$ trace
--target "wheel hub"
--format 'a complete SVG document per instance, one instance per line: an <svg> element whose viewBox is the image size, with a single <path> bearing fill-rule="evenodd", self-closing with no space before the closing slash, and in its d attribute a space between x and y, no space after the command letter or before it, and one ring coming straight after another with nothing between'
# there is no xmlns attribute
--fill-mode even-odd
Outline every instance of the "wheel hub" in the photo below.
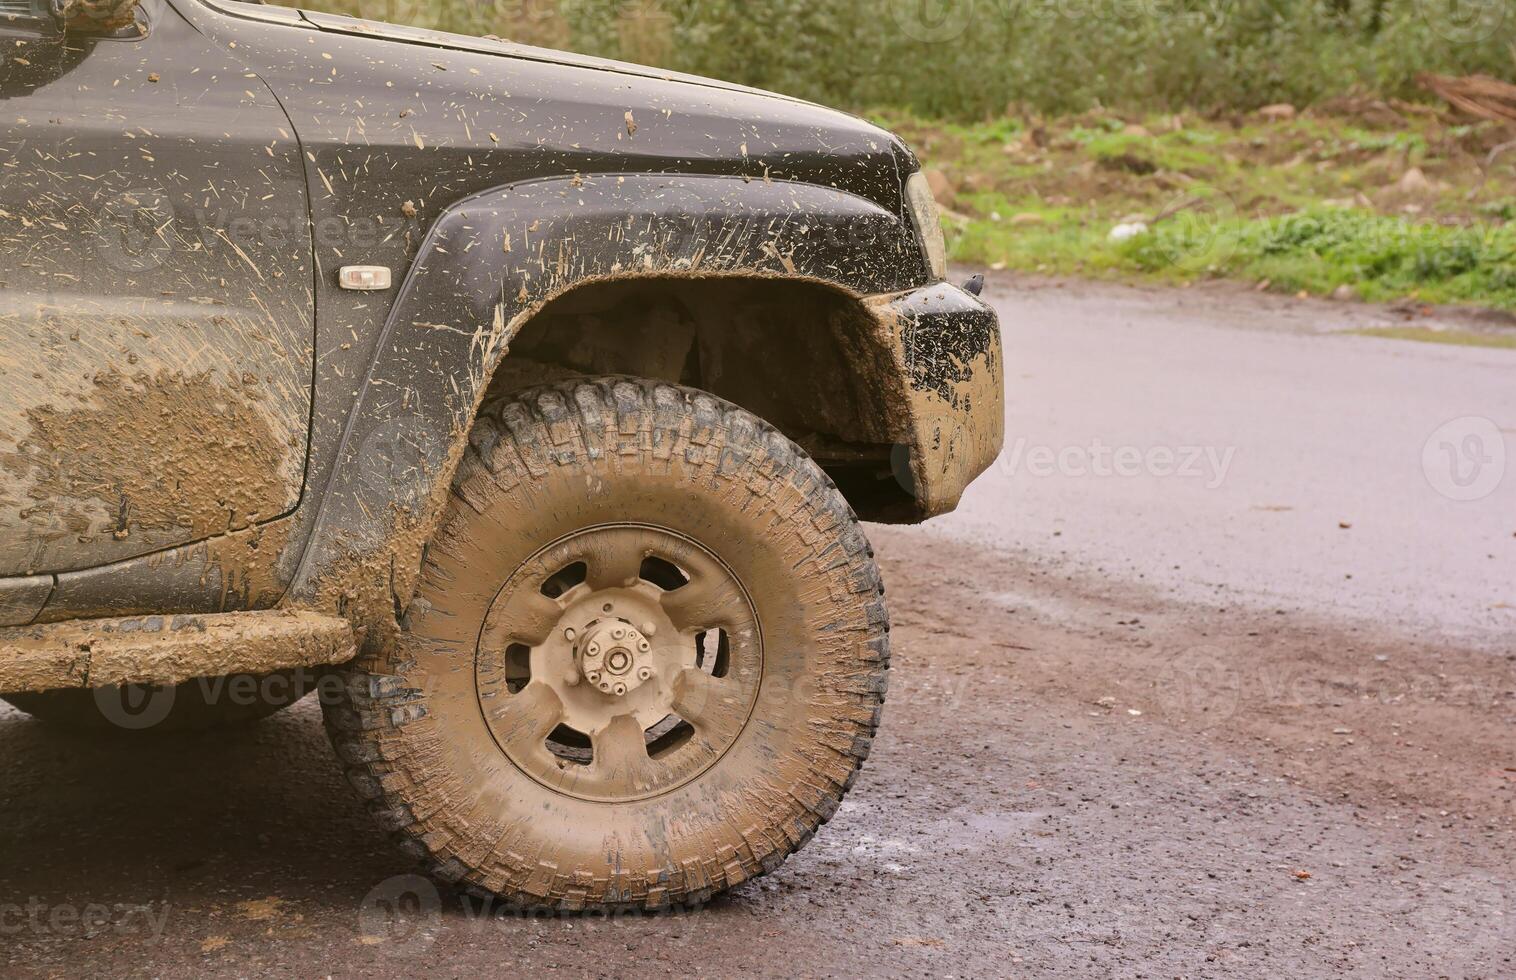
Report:
<svg viewBox="0 0 1516 980"><path fill-rule="evenodd" d="M647 798L682 785L712 766L738 738L756 701L763 668L762 635L751 600L728 567L703 546L671 531L644 525L604 525L569 534L530 558L501 588L482 625L475 667L479 705L499 747L525 773L562 794L608 803Z"/></svg>
<svg viewBox="0 0 1516 980"><path fill-rule="evenodd" d="M656 672L656 660L649 635L656 632L656 626L651 620L644 624L647 634L623 619L601 620L587 629L574 648L574 656L583 679L602 693L620 699L654 678ZM572 639L573 628L566 629L566 638Z"/></svg>

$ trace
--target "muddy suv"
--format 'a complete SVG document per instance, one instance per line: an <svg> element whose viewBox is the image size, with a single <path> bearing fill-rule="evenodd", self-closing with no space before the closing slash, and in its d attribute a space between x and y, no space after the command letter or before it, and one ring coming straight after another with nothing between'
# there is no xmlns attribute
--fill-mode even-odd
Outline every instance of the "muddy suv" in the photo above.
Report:
<svg viewBox="0 0 1516 980"><path fill-rule="evenodd" d="M0 692L36 718L141 728L211 724L265 715L320 682L327 726L351 782L378 820L441 879L523 903L563 909L684 905L774 868L833 814L868 752L885 698L889 630L881 580L859 519L913 523L947 511L999 451L1004 426L998 323L973 288L946 284L941 228L916 159L896 137L841 113L734 85L546 50L227 0L0 0Z"/></svg>

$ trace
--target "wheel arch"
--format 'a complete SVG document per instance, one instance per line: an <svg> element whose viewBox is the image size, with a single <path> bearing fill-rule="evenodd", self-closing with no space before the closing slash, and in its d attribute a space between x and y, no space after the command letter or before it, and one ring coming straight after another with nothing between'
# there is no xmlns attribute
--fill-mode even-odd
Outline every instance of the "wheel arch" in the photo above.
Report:
<svg viewBox="0 0 1516 980"><path fill-rule="evenodd" d="M808 311L785 326L786 338L812 336L803 326L826 322L833 355L827 367L846 367L849 349L871 366L848 379L847 397L820 398L800 419L833 418L887 448L907 431L901 366L889 345L889 328L866 298L905 291L927 278L913 229L899 216L836 188L715 176L604 175L539 181L490 190L453 205L431 227L379 337L373 362L354 404L289 595L292 604L341 612L377 642L392 635L413 593L417 569L467 445L471 424L486 396L506 389L501 372L518 340L530 348L533 331L584 301L651 291L706 310L696 336L712 335L710 291L740 288L757 302L781 296L792 311ZM741 403L754 400L752 357L770 337L748 330L739 348L746 361L728 375ZM793 370L767 372L795 389L822 376ZM808 436L792 423L791 436ZM827 449L824 438L807 448Z"/></svg>
<svg viewBox="0 0 1516 980"><path fill-rule="evenodd" d="M516 333L487 390L485 402L540 383L575 377L619 374L673 383L710 392L766 420L806 450L836 482L853 508L866 519L902 518L915 512L909 479L897 479L895 470L912 438L904 379L875 310L848 291L809 279L768 278L737 273L707 278L641 277L577 285L542 308Z"/></svg>

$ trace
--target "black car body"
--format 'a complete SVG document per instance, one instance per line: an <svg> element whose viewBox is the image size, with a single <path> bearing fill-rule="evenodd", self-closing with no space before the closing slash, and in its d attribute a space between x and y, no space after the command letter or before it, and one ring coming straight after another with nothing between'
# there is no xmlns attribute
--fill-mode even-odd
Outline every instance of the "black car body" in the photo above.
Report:
<svg viewBox="0 0 1516 980"><path fill-rule="evenodd" d="M330 724L351 739L445 720L448 706L481 698L465 721L521 692L493 677L430 703L413 648L442 615L426 581L446 563L428 552L462 501L484 513L500 493L474 498L470 482L509 436L542 446L510 399L541 382L603 379L531 397L554 449L497 463L540 478L556 465L601 466L608 451L573 435L612 406L642 427L620 451L709 469L696 495L761 457L780 483L745 503L727 494L720 506L756 513L791 494L756 537L815 551L792 579L766 571L775 598L754 597L755 616L776 643L791 628L809 701L773 702L765 737L808 737L788 810L770 801L753 810L774 825L712 867L699 848L730 829L725 803L707 831L670 845L664 811L651 810L633 878L551 870L596 865L602 843L539 863L440 851L415 799L390 800L392 770L355 772L353 781L446 877L569 907L689 900L771 868L829 816L866 753L883 695L887 625L873 560L854 518L913 522L946 512L999 451L1004 430L1000 335L993 312L969 292L947 283L940 227L916 158L896 137L846 114L743 87L492 40L443 35L230 0L143 0L89 19L41 0L0 0L0 689L43 718L41 694L344 663L359 655ZM686 705L703 656L690 647L678 690L629 647L624 664L654 679L609 686L603 652L561 649L574 688L542 701L578 698L585 678L613 697ZM534 793L601 750L599 727L551 761L536 733ZM392 749L338 741L345 763L369 767ZM646 724L631 734L640 756L680 733ZM430 676L444 686L477 657L468 647ZM611 475L558 485L562 495L601 494ZM706 546L680 533L658 539L687 556ZM622 629L658 654L660 641L628 619ZM788 757L771 745L753 750L755 767ZM761 690L780 684L781 661L770 656ZM818 668L847 647L853 667ZM495 589L510 569L478 574ZM577 807L570 792L542 805Z"/></svg>
<svg viewBox="0 0 1516 980"><path fill-rule="evenodd" d="M519 332L547 306L589 286L608 304L626 303L636 283L665 283L664 297L702 313L701 343L724 312L753 304L810 310L715 352L742 366L701 364L701 383L781 425L828 466L865 516L907 520L945 511L997 451L1002 428L997 331L989 310L957 289L934 283L904 193L918 163L899 139L841 113L736 86L483 39L449 36L230 0L144 0L136 28L67 40L42 16L0 20L8 60L0 79L0 344L0 626L128 613L222 611L312 600L339 577L343 593L390 587L359 574L421 524L474 411ZM631 373L681 375L690 353L645 347L594 358ZM393 289L358 293L338 286L338 269L352 264L392 269ZM845 352L823 335L851 317L857 345Z"/></svg>

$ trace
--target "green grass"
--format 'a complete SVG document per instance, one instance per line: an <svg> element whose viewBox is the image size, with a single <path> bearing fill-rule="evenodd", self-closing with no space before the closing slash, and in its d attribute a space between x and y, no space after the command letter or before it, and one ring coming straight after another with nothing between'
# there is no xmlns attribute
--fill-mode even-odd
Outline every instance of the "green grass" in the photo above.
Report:
<svg viewBox="0 0 1516 980"><path fill-rule="evenodd" d="M1356 335L1438 344L1505 349L1516 349L1516 335L1477 333L1465 331L1442 331L1413 327L1395 327L1391 328L1374 328L1352 331Z"/></svg>
<svg viewBox="0 0 1516 980"><path fill-rule="evenodd" d="M1504 161L1482 180L1480 165L1492 145L1506 138L1495 126L1449 126L1422 113L1365 124L1353 117L1309 117L1278 124L1246 118L1221 123L1191 116L1120 117L1101 112L1059 121L998 122L984 126L939 123L888 110L875 115L915 144L930 169L939 169L952 189L944 202L952 258L960 262L1055 274L1168 282L1221 278L1267 283L1273 290L1330 296L1347 285L1359 299L1378 301L1406 299L1516 309L1516 159ZM1140 219L1151 231L1118 244L1108 237L1115 224ZM1400 182L1413 167L1426 176L1425 186L1410 190Z"/></svg>
<svg viewBox="0 0 1516 980"><path fill-rule="evenodd" d="M951 256L955 261L1046 273L1173 282L1225 278L1268 283L1271 290L1327 296L1348 285L1359 298L1370 301L1412 300L1516 309L1516 229L1511 226L1452 227L1406 221L1360 210L1315 208L1276 218L1248 218L1223 208L1186 212L1159 224L1147 234L1119 243L1109 241L1110 222L1077 211L1052 209L1030 212L1043 216L1042 223L1012 224L1003 218L1015 205L1000 201L1001 221L978 219L958 224L951 238Z"/></svg>
<svg viewBox="0 0 1516 980"><path fill-rule="evenodd" d="M1159 225L1152 233L1113 247L1115 264L1142 273L1187 277L1216 276L1268 281L1282 291L1327 294L1348 285L1363 299L1381 301L1408 297L1429 302L1473 304L1516 309L1516 230L1508 226L1451 227L1410 221L1352 209L1333 210L1314 208L1279 218L1249 219L1230 214L1204 213L1189 221L1187 216Z"/></svg>

